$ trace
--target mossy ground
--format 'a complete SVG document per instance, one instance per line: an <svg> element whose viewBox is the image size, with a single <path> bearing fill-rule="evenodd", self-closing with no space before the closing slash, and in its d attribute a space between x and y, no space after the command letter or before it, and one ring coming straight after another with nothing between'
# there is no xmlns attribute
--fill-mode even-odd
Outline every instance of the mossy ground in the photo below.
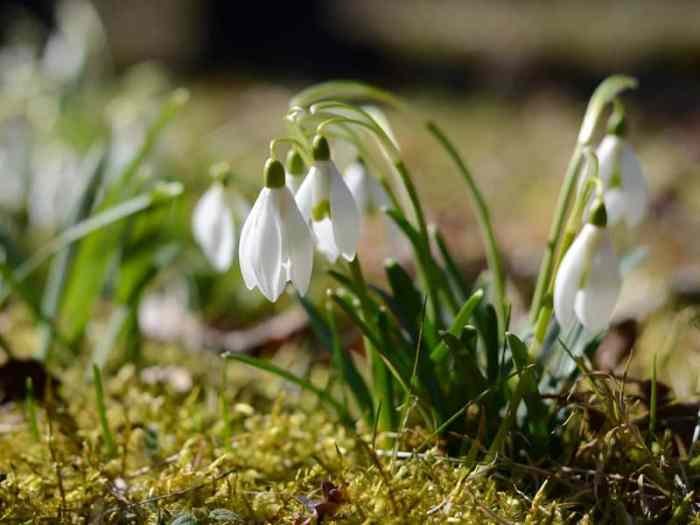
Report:
<svg viewBox="0 0 700 525"><path fill-rule="evenodd" d="M85 378L85 370L77 364L60 377L61 385L38 408L38 441L26 417L26 403L16 402L2 406L0 442L0 523L274 523L544 523L595 522L571 492L548 489L556 484L557 475L541 469L535 476L553 481L534 494L522 474L504 464L469 468L464 462L447 458L421 429L407 430L400 440L402 450L429 439L421 454L411 455L381 448L371 430L359 428L357 434L333 421L314 399L258 372L232 363L227 365L214 353L188 353L172 348L148 346L143 368L125 364L104 375L109 424L117 446L116 455L109 457L101 433L94 388ZM598 443L608 442L620 453L628 445L622 428L599 437ZM605 483L607 474L601 470L599 483L612 493L595 495L611 501L614 517L614 498L626 494ZM284 351L276 358L284 360L297 351ZM608 454L606 468L613 463L614 454ZM604 450L591 441L591 450Z"/></svg>
<svg viewBox="0 0 700 525"><path fill-rule="evenodd" d="M148 385L134 365L126 365L105 381L109 422L119 451L109 458L101 434L93 387L85 382L77 367L62 378L62 384L46 409L39 409L39 441L32 434L23 403L11 403L2 408L3 431L0 435L0 462L3 478L0 488L0 518L1 522L130 523L234 523L301 523L314 517L313 509L325 499L320 487L325 482L340 490L326 523L467 523L503 522L564 523L569 513L555 502L532 502L527 496L505 488L486 472L479 474L433 450L415 457L392 457L391 452L374 449L371 431L356 435L330 419L325 411L296 392L285 392L272 380L258 389L232 387L230 381L257 381L264 378L239 367L224 381L208 383L218 373L192 375L194 386L188 388L185 369L161 368L164 381ZM200 371L219 357L198 356ZM266 395L277 390L273 400Z"/></svg>

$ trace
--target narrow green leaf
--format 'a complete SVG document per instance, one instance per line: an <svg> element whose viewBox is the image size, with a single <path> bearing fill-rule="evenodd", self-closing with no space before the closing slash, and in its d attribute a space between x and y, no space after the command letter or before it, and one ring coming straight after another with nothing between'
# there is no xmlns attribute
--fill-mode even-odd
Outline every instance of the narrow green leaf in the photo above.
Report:
<svg viewBox="0 0 700 525"><path fill-rule="evenodd" d="M396 209L388 209L384 211L406 236L411 244L413 248L416 259L422 271L434 314L434 323L441 327L442 319L442 305L438 297L438 292L441 282L440 276L437 272L439 271L434 262L430 249L428 238L424 239L420 232L410 224L402 212Z"/></svg>
<svg viewBox="0 0 700 525"><path fill-rule="evenodd" d="M450 251L442 234L438 229L433 229L433 235L436 244L445 264L446 272L454 286L460 293L462 299L466 298L470 295L471 290Z"/></svg>
<svg viewBox="0 0 700 525"><path fill-rule="evenodd" d="M355 81L347 80L334 80L314 85L305 89L292 98L289 104L290 108L297 107L308 107L312 104L331 99L346 101L350 101L371 102L379 104L385 104L397 108L401 108L405 105L400 99L388 92L370 85Z"/></svg>
<svg viewBox="0 0 700 525"><path fill-rule="evenodd" d="M335 321L335 316L331 305L329 303L328 310L328 327L331 333L333 362L335 367L339 372L342 379L349 388L367 423L371 423L374 419L374 403L369 389L364 379L357 369L350 355L342 348L338 332Z"/></svg>
<svg viewBox="0 0 700 525"><path fill-rule="evenodd" d="M333 335L328 324L323 317L310 300L303 296L297 292L297 298L307 314L312 330L321 343L324 348L330 352L333 347Z"/></svg>
<svg viewBox="0 0 700 525"><path fill-rule="evenodd" d="M126 224L120 221L162 203L170 201L181 193L183 187L179 184L174 183L165 188L169 191L165 194L160 190L136 197L96 215L82 223L82 229L73 232L73 237L58 239L62 243L76 240L94 231L103 230L85 239L79 248L69 286L66 292L63 313L66 323L66 336L73 341L81 335L92 311L92 305L102 290L110 264L118 255L118 249L124 238Z"/></svg>
<svg viewBox="0 0 700 525"><path fill-rule="evenodd" d="M531 364L528 348L517 336L511 333L506 333L506 339L514 362L518 371L522 372L518 381L523 382L523 397L527 407L527 416L531 432L534 440L539 442L534 444L542 446L547 437L547 421L549 414L546 406L538 390L538 379L536 376L534 368L528 368Z"/></svg>
<svg viewBox="0 0 700 525"><path fill-rule="evenodd" d="M109 426L109 422L107 416L107 411L105 402L102 378L100 368L95 364L93 364L93 379L96 396L96 402L102 435L107 454L109 457L113 457L116 453L116 448L113 436Z"/></svg>
<svg viewBox="0 0 700 525"><path fill-rule="evenodd" d="M92 209L105 172L106 162L107 157L103 147L99 147L90 151L82 166L83 176L86 180L83 191L68 221L69 227L75 226L87 218ZM71 267L76 248L76 244L69 244L57 253L51 265L41 304L43 314L48 318L55 319L59 318L59 311L62 297ZM52 330L48 327L42 327L40 347L38 353L38 359L44 361L48 360L54 336Z"/></svg>
<svg viewBox="0 0 700 525"><path fill-rule="evenodd" d="M427 129L431 133L453 161L466 184L470 201L478 222L483 244L485 248L488 265L492 275L493 287L493 300L495 304L499 330L499 336L505 331L506 303L505 276L501 254L495 235L490 215L490 211L481 191L466 163L455 146L441 129L433 122L427 122Z"/></svg>
<svg viewBox="0 0 700 525"><path fill-rule="evenodd" d="M393 296L393 302L398 318L402 325L411 335L416 341L418 334L419 328L423 310L423 298L421 294L415 286L414 280L403 268L398 262L393 259L389 259L384 263L385 271Z"/></svg>
<svg viewBox="0 0 700 525"><path fill-rule="evenodd" d="M486 304L474 310L474 323L481 336L482 341L486 355L487 371L487 376L489 384L493 384L497 381L501 371L501 358L502 348L500 344L497 316L492 304Z"/></svg>
<svg viewBox="0 0 700 525"><path fill-rule="evenodd" d="M330 293L330 298L341 307L341 308L354 324L359 328L363 335L369 339L370 343L377 347L381 346L381 343L376 334L370 327L365 320L361 318L357 311L359 307L359 300L357 304L351 304L351 299L347 294L343 294L341 290L336 290Z"/></svg>
<svg viewBox="0 0 700 525"><path fill-rule="evenodd" d="M464 327L469 321L472 315L480 304L485 293L480 289L475 291L463 305L450 326L449 333L456 338L460 335ZM448 349L444 343L440 343L433 351L430 356L432 361L439 363L446 357Z"/></svg>

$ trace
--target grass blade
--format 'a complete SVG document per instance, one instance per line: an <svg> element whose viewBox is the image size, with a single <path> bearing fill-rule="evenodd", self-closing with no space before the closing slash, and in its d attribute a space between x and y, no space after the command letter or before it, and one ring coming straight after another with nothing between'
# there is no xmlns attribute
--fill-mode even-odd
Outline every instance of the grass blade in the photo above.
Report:
<svg viewBox="0 0 700 525"><path fill-rule="evenodd" d="M448 331L452 336L457 337L460 335L464 327L469 321L472 315L480 304L483 298L484 294L483 290L479 289L472 294L462 306L454 320ZM448 349L445 343L441 342L432 352L430 356L431 360L437 363L442 362L447 355Z"/></svg>
<svg viewBox="0 0 700 525"><path fill-rule="evenodd" d="M476 215L485 249L489 268L492 275L494 301L496 308L499 330L499 334L504 334L506 318L506 303L505 276L499 247L494 233L489 210L483 196L466 164L456 148L439 127L434 122L428 122L427 127L429 131L443 147L455 164L467 185L469 196Z"/></svg>
<svg viewBox="0 0 700 525"><path fill-rule="evenodd" d="M93 364L93 380L95 388L97 409L100 422L102 436L108 457L113 457L116 453L116 448L113 435L109 427L106 406L104 396L103 384L100 369L96 364Z"/></svg>
<svg viewBox="0 0 700 525"><path fill-rule="evenodd" d="M309 87L303 90L290 100L289 107L307 107L315 103L331 99L347 101L363 101L389 105L395 108L401 108L405 105L401 100L389 92L361 82L345 80L334 80L317 84Z"/></svg>
<svg viewBox="0 0 700 525"><path fill-rule="evenodd" d="M43 294L41 306L43 314L48 318L58 319L61 301L76 249L76 244L70 244L57 253L50 267L47 284ZM92 209L105 172L106 162L106 156L103 148L99 147L90 152L84 164L87 164L87 180L81 196L69 220L69 226L73 227L87 218ZM44 326L41 331L41 340L37 358L42 361L48 361L53 343L54 335L50 327Z"/></svg>
<svg viewBox="0 0 700 525"><path fill-rule="evenodd" d="M340 372L341 377L352 393L367 423L371 423L374 419L374 402L369 389L364 379L357 369L350 355L342 348L339 335L335 323L335 315L333 311L332 305L330 301L327 307L328 311L328 327L331 334L333 359L335 368Z"/></svg>

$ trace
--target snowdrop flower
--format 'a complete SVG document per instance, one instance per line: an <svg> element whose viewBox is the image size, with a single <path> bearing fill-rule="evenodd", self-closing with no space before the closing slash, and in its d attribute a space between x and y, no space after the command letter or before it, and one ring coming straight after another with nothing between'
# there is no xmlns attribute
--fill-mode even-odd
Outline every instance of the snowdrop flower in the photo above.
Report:
<svg viewBox="0 0 700 525"><path fill-rule="evenodd" d="M314 139L313 149L314 163L296 195L296 200L303 217L310 223L315 235L318 248L333 264L341 254L349 262L355 257L360 234L360 214L352 194L330 157L328 142L320 135Z"/></svg>
<svg viewBox="0 0 700 525"><path fill-rule="evenodd" d="M294 197L286 185L284 168L280 162L270 159L265 165L265 186L261 191L242 229L239 251L241 270L246 286L250 289L257 287L266 298L273 302L277 300L290 281L302 295L307 292L310 281L313 263L313 241L311 233L295 202Z"/></svg>
<svg viewBox="0 0 700 525"><path fill-rule="evenodd" d="M294 196L303 182L306 168L302 157L296 149L290 149L287 156L286 167L286 185Z"/></svg>
<svg viewBox="0 0 700 525"><path fill-rule="evenodd" d="M648 189L639 160L628 142L620 134L610 133L605 136L597 150L597 155L599 159L599 174L604 190L604 200L608 215L608 222L612 225L624 221L629 228L639 225L645 216L648 204Z"/></svg>
<svg viewBox="0 0 700 525"><path fill-rule="evenodd" d="M554 291L554 313L565 335L575 326L577 320L589 331L597 333L607 328L621 289L621 277L618 260L613 251L612 243L606 228L607 220L605 206L599 202L594 206L589 223L585 225L563 258L556 276Z"/></svg>
<svg viewBox="0 0 700 525"><path fill-rule="evenodd" d="M192 224L193 235L212 266L219 272L225 272L230 268L235 254L236 234L232 210L226 192L226 184L225 177L218 177L197 203L193 213Z"/></svg>
<svg viewBox="0 0 700 525"><path fill-rule="evenodd" d="M347 166L344 172L344 179L355 200L360 212L369 215L389 204L389 200L384 189L377 180L368 173L366 164L360 157Z"/></svg>

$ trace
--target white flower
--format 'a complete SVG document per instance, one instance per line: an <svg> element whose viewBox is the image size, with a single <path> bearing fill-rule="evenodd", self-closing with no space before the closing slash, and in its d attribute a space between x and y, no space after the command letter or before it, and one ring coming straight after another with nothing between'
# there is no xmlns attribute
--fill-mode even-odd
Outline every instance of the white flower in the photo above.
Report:
<svg viewBox="0 0 700 525"><path fill-rule="evenodd" d="M583 227L564 257L559 268L554 286L554 313L565 334L573 328L577 320L591 332L596 333L606 329L609 323L622 286L619 263L613 249L606 225L605 207L599 203L594 207L590 222Z"/></svg>
<svg viewBox="0 0 700 525"><path fill-rule="evenodd" d="M315 234L318 249L333 263L341 255L350 262L355 257L360 234L360 214L352 194L330 157L329 147L325 138L317 136L314 142L314 163L296 195L296 201L303 216L310 224Z"/></svg>
<svg viewBox="0 0 700 525"><path fill-rule="evenodd" d="M623 221L630 227L637 226L643 219L646 213L648 205L648 192L647 183L644 177L640 163L631 146L620 136L613 134L607 134L597 149L597 155L599 159L599 175L604 187L604 200L608 216L608 223L613 225Z"/></svg>
<svg viewBox="0 0 700 525"><path fill-rule="evenodd" d="M228 202L224 185L220 181L216 181L205 193L198 202L193 212L192 223L193 235L207 258L215 269L220 272L224 272L229 269L234 258L236 238L235 227L232 210Z"/></svg>
<svg viewBox="0 0 700 525"><path fill-rule="evenodd" d="M594 209L592 222L585 225L564 256L556 276L554 291L554 313L565 335L574 327L577 320L589 331L597 333L607 328L620 292L622 280L618 260L614 253L611 240L605 227L604 212L602 221L596 219L602 214ZM604 210L602 206L597 207Z"/></svg>
<svg viewBox="0 0 700 525"><path fill-rule="evenodd" d="M313 240L309 229L295 202L293 195L285 185L285 175L283 165L277 161L269 160L265 167L266 182L242 228L239 252L241 270L246 286L250 289L257 287L266 298L273 302L277 300L286 287L286 283L291 281L296 289L303 295L308 291L313 263Z"/></svg>
<svg viewBox="0 0 700 525"><path fill-rule="evenodd" d="M346 167L344 174L344 179L355 200L360 211L365 214L370 214L383 207L389 205L389 200L384 189L375 178L368 174L366 164L360 159L358 159Z"/></svg>

